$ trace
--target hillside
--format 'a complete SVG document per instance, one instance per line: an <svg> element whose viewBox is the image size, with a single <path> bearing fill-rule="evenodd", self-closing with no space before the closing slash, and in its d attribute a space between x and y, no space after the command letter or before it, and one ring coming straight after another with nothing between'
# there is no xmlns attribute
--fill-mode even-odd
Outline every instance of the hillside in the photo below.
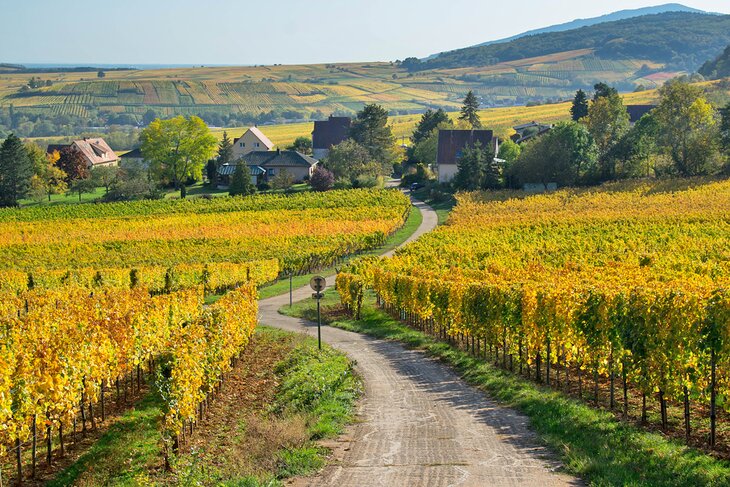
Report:
<svg viewBox="0 0 730 487"><path fill-rule="evenodd" d="M730 77L730 46L728 46L721 55L714 59L705 63L699 70L698 72L709 79L718 79L726 77Z"/></svg>
<svg viewBox="0 0 730 487"><path fill-rule="evenodd" d="M403 62L355 63L237 67L198 67L163 69L106 71L100 78L96 70L82 71L74 70L43 73L18 71L12 67L0 74L0 136L12 131L23 137L42 137L89 132L108 125L135 125L158 116L199 115L210 125L219 127L274 123L287 123L321 119L330 114L353 114L367 103L380 103L394 115L418 114L429 108L458 109L465 94L472 89L483 107L508 107L536 102L553 103L571 98L576 89L590 89L596 82L606 82L627 93L640 86L651 89L680 74L695 72L701 63L718 55L730 42L730 17L689 13L666 13L604 23L563 32L535 35L505 43L454 51L416 66Z"/></svg>
<svg viewBox="0 0 730 487"><path fill-rule="evenodd" d="M512 36L506 38L484 42L471 47L478 47L507 42L513 40L524 37L534 35L553 32L559 32L571 30L607 22L622 20L647 15L659 14L669 12L707 13L704 11L675 3L656 6L622 10L603 15L596 17L584 19L578 19L568 22L528 31Z"/></svg>
<svg viewBox="0 0 730 487"><path fill-rule="evenodd" d="M714 57L730 42L730 15L720 16L682 12L667 12L599 24L563 32L554 32L525 37L504 43L466 48L445 53L422 64L423 69L452 68L482 66L579 49L591 49L598 58L607 60L644 59L664 64L673 69L694 71L707 59Z"/></svg>

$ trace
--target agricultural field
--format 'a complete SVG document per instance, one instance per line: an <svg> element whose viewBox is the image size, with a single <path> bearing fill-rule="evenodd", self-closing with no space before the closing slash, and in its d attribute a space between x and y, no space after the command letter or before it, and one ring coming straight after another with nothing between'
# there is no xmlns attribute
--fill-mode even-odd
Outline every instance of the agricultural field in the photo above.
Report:
<svg viewBox="0 0 730 487"><path fill-rule="evenodd" d="M337 289L345 306L359 308L366 289L373 289L383 306L429 334L459 342L478 355L489 352L495 364L600 405L619 415L648 421L665 432L706 449L708 443L726 455L730 450L730 335L730 260L730 181L698 179L612 183L596 188L562 190L541 196L517 192L466 193L457 195L457 204L446 225L399 250L392 259L362 259L337 276Z"/></svg>
<svg viewBox="0 0 730 487"><path fill-rule="evenodd" d="M176 451L185 432L192 430L224 378L247 345L257 323L257 287L276 280L280 274L309 272L332 264L347 255L375 248L405 223L411 203L400 191L354 190L279 196L153 201L8 209L0 212L5 239L0 244L6 259L0 265L0 434L0 474L5 481L36 468L36 450L45 444L47 463L78 443L77 433L105 421L109 408L126 402L127 393L139 392L142 377L154 384L163 405L159 431L167 460ZM227 293L210 306L204 305L207 294Z"/></svg>
<svg viewBox="0 0 730 487"><path fill-rule="evenodd" d="M569 98L578 87L590 87L599 80L629 86L642 84L649 89L660 86L666 78L679 73L661 72L661 65L645 60L608 61L596 57L590 48L481 67L423 71L412 73L394 63L351 63L339 64L242 67L209 67L128 71L109 71L104 78L96 78L96 72L50 73L46 76L0 72L0 107L34 114L87 116L100 111L129 114L140 119L151 108L160 116L203 114L248 114L254 116L274 111L284 118L309 118L331 113L353 113L366 103L379 103L394 112L421 112L428 108L457 109L466 91L473 90L486 106L516 105L536 100ZM29 91L22 91L33 75L53 84ZM640 77L641 67L650 69L653 75L646 78Z"/></svg>

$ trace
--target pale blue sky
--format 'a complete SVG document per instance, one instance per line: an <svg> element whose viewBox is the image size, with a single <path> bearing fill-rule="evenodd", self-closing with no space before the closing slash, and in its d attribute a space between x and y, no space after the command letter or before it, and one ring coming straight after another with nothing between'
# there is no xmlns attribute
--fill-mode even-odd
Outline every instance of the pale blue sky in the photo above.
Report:
<svg viewBox="0 0 730 487"><path fill-rule="evenodd" d="M578 18L592 17L618 10L668 3L660 1L613 0L609 3L586 0L516 0L240 0L0 0L0 62L112 64L257 64L392 60L425 55L471 45ZM685 5L709 11L730 13L730 0L686 0Z"/></svg>

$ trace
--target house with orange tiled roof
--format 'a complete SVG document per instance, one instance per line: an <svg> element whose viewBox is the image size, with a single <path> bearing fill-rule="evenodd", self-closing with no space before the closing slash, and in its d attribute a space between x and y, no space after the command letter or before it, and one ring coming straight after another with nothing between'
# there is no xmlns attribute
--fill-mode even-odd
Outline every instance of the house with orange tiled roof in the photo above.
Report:
<svg viewBox="0 0 730 487"><path fill-rule="evenodd" d="M234 139L233 146L233 159L237 160L241 158L245 155L254 151L269 151L273 149L274 145L268 137L262 133L258 127L254 126L248 129L241 137Z"/></svg>
<svg viewBox="0 0 730 487"><path fill-rule="evenodd" d="M48 146L47 151L49 153L62 150L69 147L80 153L87 163L88 168L107 166L118 166L119 158L106 142L103 138L84 138L65 145L52 144Z"/></svg>

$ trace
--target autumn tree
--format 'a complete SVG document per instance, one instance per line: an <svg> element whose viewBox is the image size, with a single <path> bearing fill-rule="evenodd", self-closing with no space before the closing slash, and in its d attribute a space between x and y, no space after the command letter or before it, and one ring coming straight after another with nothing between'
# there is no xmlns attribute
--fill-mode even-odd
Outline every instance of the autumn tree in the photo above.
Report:
<svg viewBox="0 0 730 487"><path fill-rule="evenodd" d="M479 101L472 91L470 90L464 99L459 118L459 120L463 122L472 129L478 129L482 127L482 124L478 113L479 105Z"/></svg>
<svg viewBox="0 0 730 487"><path fill-rule="evenodd" d="M691 176L709 173L712 169L713 156L717 154L719 138L718 133L719 127L712 107L703 96L702 88L680 81L670 81L659 90L660 102L655 110L655 114L659 127L659 139L673 161L676 172L684 176Z"/></svg>
<svg viewBox="0 0 730 487"><path fill-rule="evenodd" d="M317 165L314 170L309 182L311 188L315 191L326 191L332 188L334 184L334 177L333 173L323 167Z"/></svg>
<svg viewBox="0 0 730 487"><path fill-rule="evenodd" d="M180 190L181 199L186 197L186 190L185 183L188 178L199 180L202 176L202 170L206 162L215 155L217 141L201 118L194 116L187 118L180 116L167 120L156 119L141 132L142 152L146 160L150 161L152 171L161 180L166 180L172 183L175 188Z"/></svg>
<svg viewBox="0 0 730 487"><path fill-rule="evenodd" d="M66 181L67 177L66 173L58 167L57 163L60 157L60 153L56 150L49 154L45 153L34 144L27 144L26 147L32 160L34 161L34 174L31 180L31 190L34 195L35 199L39 200L46 197L50 201L53 194L63 194L68 188Z"/></svg>
<svg viewBox="0 0 730 487"><path fill-rule="evenodd" d="M62 149L58 160L56 164L66 175L66 182L69 183L72 181L82 179L87 179L90 174L87 162L83 157L82 154L71 146L67 146Z"/></svg>

